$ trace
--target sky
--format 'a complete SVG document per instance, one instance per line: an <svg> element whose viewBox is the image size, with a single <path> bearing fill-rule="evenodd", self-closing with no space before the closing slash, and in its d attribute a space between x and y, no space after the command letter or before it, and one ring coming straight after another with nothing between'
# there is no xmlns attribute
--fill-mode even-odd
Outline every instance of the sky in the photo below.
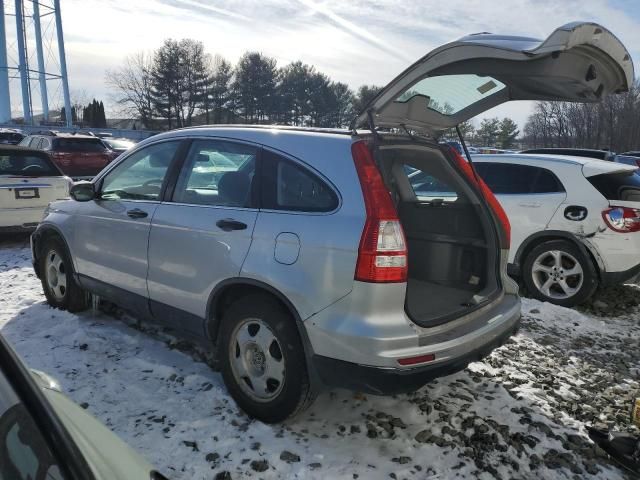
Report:
<svg viewBox="0 0 640 480"><path fill-rule="evenodd" d="M61 0L70 88L74 98L103 99L113 114L113 95L105 81L106 70L118 68L126 56L140 51L152 52L167 38L191 38L202 41L209 53L222 55L234 64L244 51L257 51L277 59L279 66L298 60L311 64L337 81L345 82L355 89L362 84L384 85L417 59L442 44L470 33L483 32L523 35L545 38L557 27L571 21L581 20L598 22L613 31L629 49L636 64L640 66L640 11L637 0L428 0L408 1L384 0ZM531 110L531 102L513 102L487 112L484 116L510 116L522 126ZM14 110L19 109L18 96L13 95Z"/></svg>

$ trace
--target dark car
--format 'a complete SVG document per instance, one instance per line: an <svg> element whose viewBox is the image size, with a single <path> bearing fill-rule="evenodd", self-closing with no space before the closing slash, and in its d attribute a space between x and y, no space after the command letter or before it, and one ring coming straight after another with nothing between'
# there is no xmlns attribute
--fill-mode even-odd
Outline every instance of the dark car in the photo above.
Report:
<svg viewBox="0 0 640 480"><path fill-rule="evenodd" d="M0 480L123 480L127 479L166 480L164 476L155 471L151 465L85 410L65 396L56 380L37 370L28 370L4 338L0 334Z"/></svg>
<svg viewBox="0 0 640 480"><path fill-rule="evenodd" d="M47 152L55 164L67 175L73 178L92 178L113 160L114 156L109 148L98 138L93 136L50 132L31 135L23 139L20 145Z"/></svg>
<svg viewBox="0 0 640 480"><path fill-rule="evenodd" d="M620 163L636 166L640 168L640 156L635 156L627 154L623 154L619 155L616 155L614 159L615 162Z"/></svg>
<svg viewBox="0 0 640 480"><path fill-rule="evenodd" d="M534 149L522 150L520 153L527 154L543 154L564 155L584 157L592 158L609 161L613 161L616 153L606 150L586 149L574 148L538 148Z"/></svg>
<svg viewBox="0 0 640 480"><path fill-rule="evenodd" d="M620 155L635 157L640 157L640 151L628 151L630 152L625 152Z"/></svg>
<svg viewBox="0 0 640 480"><path fill-rule="evenodd" d="M9 129L0 129L0 144L11 145L17 145L25 138L24 134L17 130Z"/></svg>

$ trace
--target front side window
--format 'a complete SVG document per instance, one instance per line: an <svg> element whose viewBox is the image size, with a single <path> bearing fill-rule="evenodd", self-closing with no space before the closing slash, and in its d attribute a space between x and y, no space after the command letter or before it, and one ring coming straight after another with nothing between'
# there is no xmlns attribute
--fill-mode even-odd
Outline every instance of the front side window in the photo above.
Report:
<svg viewBox="0 0 640 480"><path fill-rule="evenodd" d="M158 200L169 167L175 155L179 145L179 141L169 141L147 146L137 151L128 157L107 174L103 180L100 197L106 200Z"/></svg>
<svg viewBox="0 0 640 480"><path fill-rule="evenodd" d="M252 197L255 168L258 149L254 146L221 140L196 140L192 144L176 186L173 198L174 202L200 205L238 207L252 207Z"/></svg>
<svg viewBox="0 0 640 480"><path fill-rule="evenodd" d="M306 168L265 149L263 156L263 181L261 201L261 205L263 209L316 212L329 212L336 209L339 202L337 196L331 187L317 175Z"/></svg>

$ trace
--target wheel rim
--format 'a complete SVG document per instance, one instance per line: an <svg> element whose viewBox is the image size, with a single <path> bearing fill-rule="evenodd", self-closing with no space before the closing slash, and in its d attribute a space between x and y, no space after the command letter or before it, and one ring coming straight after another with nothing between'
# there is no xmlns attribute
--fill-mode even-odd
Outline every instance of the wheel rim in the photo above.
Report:
<svg viewBox="0 0 640 480"><path fill-rule="evenodd" d="M232 372L237 383L246 395L256 402L267 402L278 396L284 386L285 376L285 362L280 343L269 326L264 321L254 318L242 320L233 330L229 347L229 354Z"/></svg>
<svg viewBox="0 0 640 480"><path fill-rule="evenodd" d="M52 250L47 253L45 268L45 272L47 284L52 295L58 300L62 300L66 294L67 288L66 270L64 262L60 254L56 250Z"/></svg>
<svg viewBox="0 0 640 480"><path fill-rule="evenodd" d="M572 297L578 293L581 288L584 281L584 272L578 260L572 255L564 251L556 250L552 250L540 254L534 261L532 267L532 278L535 286L542 294L550 298L557 299L567 299Z"/></svg>

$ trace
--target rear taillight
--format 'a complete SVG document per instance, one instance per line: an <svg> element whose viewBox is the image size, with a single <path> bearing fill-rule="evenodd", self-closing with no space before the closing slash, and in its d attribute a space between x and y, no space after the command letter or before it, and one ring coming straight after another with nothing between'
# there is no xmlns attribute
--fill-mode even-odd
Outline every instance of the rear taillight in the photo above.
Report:
<svg viewBox="0 0 640 480"><path fill-rule="evenodd" d="M449 147L450 152L459 167L472 183L478 186L482 195L491 208L500 224L503 234L501 237L501 247L507 249L510 247L511 233L511 229L509 220L503 208L491 190L480 177L475 175L471 164L453 148Z"/></svg>
<svg viewBox="0 0 640 480"><path fill-rule="evenodd" d="M355 280L380 283L407 282L407 252L404 234L395 207L369 149L363 140L352 144L352 154L358 176L361 184L367 217L360 242L356 267Z"/></svg>
<svg viewBox="0 0 640 480"><path fill-rule="evenodd" d="M602 216L605 222L610 229L616 232L625 233L636 232L640 231L640 210L627 207L612 207L602 212Z"/></svg>

